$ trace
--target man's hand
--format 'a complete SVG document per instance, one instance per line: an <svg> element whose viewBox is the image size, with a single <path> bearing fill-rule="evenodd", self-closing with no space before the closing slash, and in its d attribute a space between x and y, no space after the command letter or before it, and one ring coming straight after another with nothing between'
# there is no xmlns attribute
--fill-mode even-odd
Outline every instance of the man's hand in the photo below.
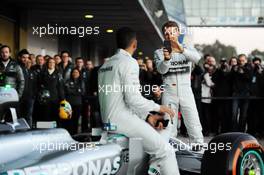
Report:
<svg viewBox="0 0 264 175"><path fill-rule="evenodd" d="M164 117L156 114L154 115L150 115L147 120L148 123L154 128L158 130L160 130L164 129L162 122L159 122L159 124L157 127L156 124L158 120L162 120L163 118Z"/></svg>
<svg viewBox="0 0 264 175"><path fill-rule="evenodd" d="M177 41L179 40L175 41L171 41L171 44L173 52L180 53L184 52L183 51L183 49L182 45Z"/></svg>
<svg viewBox="0 0 264 175"><path fill-rule="evenodd" d="M169 114L172 119L175 115L174 111L170 108L164 105L161 105L160 107L160 111L159 112L163 114L167 113L168 114Z"/></svg>
<svg viewBox="0 0 264 175"><path fill-rule="evenodd" d="M168 61L169 60L171 59L171 55L167 49L165 48L163 48L164 60Z"/></svg>

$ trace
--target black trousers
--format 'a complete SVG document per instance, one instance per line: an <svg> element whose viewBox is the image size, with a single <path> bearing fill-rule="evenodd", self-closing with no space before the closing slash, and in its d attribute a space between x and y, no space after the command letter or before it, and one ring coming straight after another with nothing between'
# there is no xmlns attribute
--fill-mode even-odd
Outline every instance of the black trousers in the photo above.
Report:
<svg viewBox="0 0 264 175"><path fill-rule="evenodd" d="M83 100L82 105L82 115L81 130L83 132L90 132L91 130L90 124L91 126L90 116L91 112L90 111L90 105L88 100Z"/></svg>
<svg viewBox="0 0 264 175"><path fill-rule="evenodd" d="M247 132L253 135L255 135L257 133L261 133L261 125L263 125L263 113L262 109L263 107L263 100L259 99L251 99L250 102L248 112L247 122L248 124L248 130Z"/></svg>
<svg viewBox="0 0 264 175"><path fill-rule="evenodd" d="M26 120L30 127L32 127L32 117L33 113L34 99L30 98L26 99L21 99L19 103L18 114L18 118L24 118Z"/></svg>
<svg viewBox="0 0 264 175"><path fill-rule="evenodd" d="M34 106L33 117L33 121L56 121L58 126L60 125L59 120L59 101L55 100L57 101L49 101L43 104L42 104L37 101L36 102Z"/></svg>
<svg viewBox="0 0 264 175"><path fill-rule="evenodd" d="M212 130L212 104L210 103L203 103L202 101L201 106L201 114L200 119L202 127L203 133L204 135L208 135Z"/></svg>
<svg viewBox="0 0 264 175"><path fill-rule="evenodd" d="M220 133L231 132L232 130L232 101L230 100L225 100L219 99L221 100L215 100L213 101L214 107L213 106L215 113L214 111L215 117L214 124L214 128L220 129Z"/></svg>

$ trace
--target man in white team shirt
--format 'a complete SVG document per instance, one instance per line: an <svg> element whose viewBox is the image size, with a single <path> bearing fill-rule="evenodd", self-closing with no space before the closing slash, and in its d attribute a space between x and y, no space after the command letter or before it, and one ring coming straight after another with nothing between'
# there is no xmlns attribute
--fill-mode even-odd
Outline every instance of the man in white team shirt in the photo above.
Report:
<svg viewBox="0 0 264 175"><path fill-rule="evenodd" d="M165 106L161 106L150 100L145 99L141 94L139 88L139 67L136 60L132 56L137 47L136 33L129 28L124 27L118 30L116 35L118 50L116 54L107 60L100 69L98 73L99 99L102 118L104 123L110 123L115 124L117 128L116 132L123 134L131 138L142 138L143 150L151 156L149 174L158 174L152 170L159 167L160 174L165 175L179 175L179 172L175 154L171 145L162 138L158 131L164 129L161 122L158 127L155 127L157 120L162 119L162 116L149 114L150 111L156 111L162 113L166 113L171 116L175 115L171 109Z"/></svg>
<svg viewBox="0 0 264 175"><path fill-rule="evenodd" d="M191 87L191 77L192 63L196 63L200 60L200 56L195 48L189 46L183 45L179 43L178 38L180 34L179 27L177 23L173 21L168 21L163 25L162 29L165 41L169 42L170 48L165 48L159 49L154 52L154 60L157 66L157 70L162 76L164 88L164 92L162 98L162 104L169 106L174 110L177 115L179 108L182 113L189 137L191 142L199 145L194 145L194 149L199 148L203 143L203 138L202 129L199 118L197 110L193 93ZM177 135L177 117L174 117L173 127L173 131L172 135L175 136Z"/></svg>

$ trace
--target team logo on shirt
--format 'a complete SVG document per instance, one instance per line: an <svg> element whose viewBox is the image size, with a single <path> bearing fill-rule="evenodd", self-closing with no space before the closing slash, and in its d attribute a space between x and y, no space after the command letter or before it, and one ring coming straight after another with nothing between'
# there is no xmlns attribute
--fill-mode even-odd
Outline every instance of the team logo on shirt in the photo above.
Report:
<svg viewBox="0 0 264 175"><path fill-rule="evenodd" d="M180 61L176 61L170 62L171 64L171 66L186 65L190 62L187 60L182 60Z"/></svg>
<svg viewBox="0 0 264 175"><path fill-rule="evenodd" d="M108 66L110 67L100 68L99 70L100 74L102 72L112 71L113 67L114 66Z"/></svg>

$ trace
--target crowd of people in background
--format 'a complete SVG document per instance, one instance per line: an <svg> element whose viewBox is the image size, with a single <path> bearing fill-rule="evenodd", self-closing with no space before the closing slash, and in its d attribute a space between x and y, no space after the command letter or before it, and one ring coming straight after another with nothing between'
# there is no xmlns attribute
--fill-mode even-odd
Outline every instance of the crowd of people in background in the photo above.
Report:
<svg viewBox="0 0 264 175"><path fill-rule="evenodd" d="M256 56L253 59L249 60L245 54L241 54L236 57L231 57L230 59L222 58L218 64L213 56L209 55L204 55L204 62L202 67L197 65L195 67L192 74L192 87L197 99L197 104L200 114L200 118L203 128L204 135L209 135L210 133L217 134L225 132L239 131L240 132L247 132L255 136L263 136L262 122L264 122L262 106L263 106L264 89L264 77L263 68L261 64L262 60Z"/></svg>
<svg viewBox="0 0 264 175"><path fill-rule="evenodd" d="M11 58L11 50L9 46L3 45L0 50L1 54L0 70L1 78L0 82L1 86L9 85L17 90L19 98L18 116L25 118L31 127L36 127L36 121L56 121L58 126L67 129L72 134L77 134L80 117L82 122L81 129L82 132L90 132L92 127L100 127L101 124L98 112L95 101L96 101L96 89L97 85L93 83L97 73L91 60L84 60L83 58L79 57L72 61L69 52L63 51L59 54L52 56L46 55L46 56L30 54L26 49L21 50L18 54L16 59ZM60 120L58 111L60 102L65 99L71 104L72 112L71 120Z"/></svg>
<svg viewBox="0 0 264 175"><path fill-rule="evenodd" d="M73 135L79 132L90 132L92 127L101 127L100 110L97 95L98 88L97 83L97 72L100 66L94 67L93 62L89 59L85 59L81 57L72 59L69 52L63 51L59 54L52 56L34 55L24 49L19 52L16 59L11 58L11 51L10 47L6 45L2 45L0 49L1 54L0 69L1 76L0 81L1 86L8 84L15 88L19 95L19 103L18 112L19 116L25 118L31 127L35 127L37 121L56 121L58 126L65 128ZM247 132L255 136L263 136L262 122L264 124L264 111L261 109L264 103L264 75L261 58L256 57L250 61L244 53L235 57L228 59L222 58L218 64L212 55L206 55L200 64L193 65L191 80L192 84L192 89L195 96L200 119L203 129L203 134L207 136L221 133L234 131ZM162 77L156 70L153 59L147 57L146 59L137 58L140 71L139 78L142 87L156 87L154 88L143 88L142 95L147 98L153 100L157 103L161 104L162 88ZM61 120L58 115L59 102L64 99L71 104L73 112L70 120ZM183 135L186 132L184 128L184 123L183 121L180 129ZM179 110L179 120L181 113Z"/></svg>

